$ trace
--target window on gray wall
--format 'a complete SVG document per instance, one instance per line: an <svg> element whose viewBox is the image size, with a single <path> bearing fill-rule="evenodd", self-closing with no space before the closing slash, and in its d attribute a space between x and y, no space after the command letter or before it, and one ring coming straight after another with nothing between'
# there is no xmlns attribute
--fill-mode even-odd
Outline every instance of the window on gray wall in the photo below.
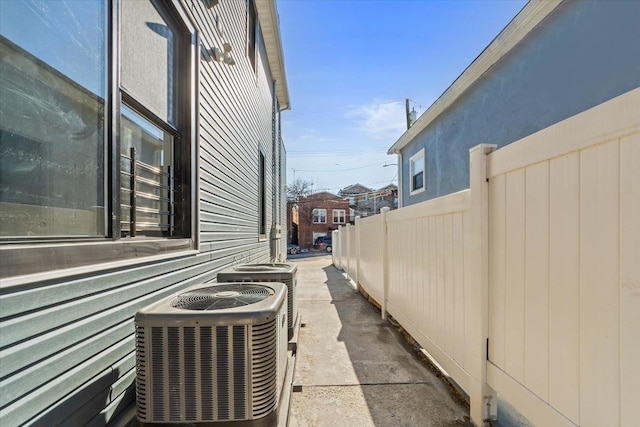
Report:
<svg viewBox="0 0 640 427"><path fill-rule="evenodd" d="M122 25L121 138L121 230L124 235L151 235L174 236L185 233L179 229L180 219L176 217L184 210L176 201L183 200L177 162L188 161L189 152L185 153L182 142L184 122L177 113L186 99L178 84L182 70L178 48L184 45L184 37L176 20L160 1L143 0L139 1L123 1L121 7Z"/></svg>
<svg viewBox="0 0 640 427"><path fill-rule="evenodd" d="M257 69L256 68L256 51L257 29L257 13L256 13L254 0L247 0L247 53L253 70Z"/></svg>
<svg viewBox="0 0 640 427"><path fill-rule="evenodd" d="M139 256L135 249L124 251L102 243L141 245L149 255L194 248L194 240L177 241L122 239L137 234L148 236L191 238L193 209L191 193L195 143L192 114L196 94L191 92L197 65L195 30L178 0L145 0L112 2L108 0L0 1L0 241L30 240L34 262L19 266L0 263L0 277L61 268L48 260L65 259L64 268ZM109 40L119 40L121 49L109 50ZM38 245L37 241L54 240L60 245ZM97 246L74 245L79 238ZM111 34L112 28L121 28L121 34ZM132 148L137 161L132 163ZM121 9L112 12L113 4Z"/></svg>
<svg viewBox="0 0 640 427"><path fill-rule="evenodd" d="M410 194L415 194L424 191L424 185L425 159L424 148L417 153L413 155L410 159Z"/></svg>
<svg viewBox="0 0 640 427"><path fill-rule="evenodd" d="M259 181L258 185L259 189L259 234L264 236L266 233L266 215L267 211L266 204L266 176L265 161L265 157L261 150L259 152Z"/></svg>

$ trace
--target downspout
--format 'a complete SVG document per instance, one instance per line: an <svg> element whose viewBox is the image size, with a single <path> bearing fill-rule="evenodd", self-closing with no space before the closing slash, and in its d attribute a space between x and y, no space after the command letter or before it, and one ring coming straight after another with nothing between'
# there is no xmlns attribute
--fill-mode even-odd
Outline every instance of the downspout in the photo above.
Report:
<svg viewBox="0 0 640 427"><path fill-rule="evenodd" d="M281 249L282 230L281 217L280 213L282 201L282 190L281 185L283 182L281 175L282 171L280 164L282 160L280 148L281 134L281 111L288 109L279 107L277 96L277 81L273 80L272 90L273 88L272 121L272 213L271 236L271 242L273 250L271 256L271 261L282 261L284 253ZM280 227L279 231L276 226Z"/></svg>
<svg viewBox="0 0 640 427"><path fill-rule="evenodd" d="M277 181L276 177L278 156L277 152L278 146L278 133L277 118L278 110L276 90L276 80L273 80L272 89L272 95L273 99L272 108L272 184L272 212L271 237L270 242L272 246L271 257L272 262L279 259L278 243L276 240L277 233L276 229L277 207L277 194L280 190L277 185Z"/></svg>

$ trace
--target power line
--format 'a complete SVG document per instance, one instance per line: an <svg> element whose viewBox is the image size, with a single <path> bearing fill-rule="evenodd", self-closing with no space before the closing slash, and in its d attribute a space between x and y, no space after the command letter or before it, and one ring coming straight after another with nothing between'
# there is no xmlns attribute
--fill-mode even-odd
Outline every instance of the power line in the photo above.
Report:
<svg viewBox="0 0 640 427"><path fill-rule="evenodd" d="M387 153L388 149L381 149L379 150L374 150L364 151L360 150L330 151L295 151L287 152L287 157L305 157L328 156L344 156L355 155L360 156L366 154L378 154Z"/></svg>
<svg viewBox="0 0 640 427"><path fill-rule="evenodd" d="M287 112L287 117L294 117L308 115L320 114L331 113L340 110L352 109L357 108L363 105L351 104L353 105L349 105L338 107L334 107L330 109L313 111L303 112L298 113L294 110L288 113ZM369 106L377 106L396 103L401 102L400 100L391 100L389 101L381 102L379 103L366 105Z"/></svg>
<svg viewBox="0 0 640 427"><path fill-rule="evenodd" d="M379 166L383 163L377 163L373 164L357 167L342 169L295 169L296 172L342 172L355 170L367 168L377 166Z"/></svg>

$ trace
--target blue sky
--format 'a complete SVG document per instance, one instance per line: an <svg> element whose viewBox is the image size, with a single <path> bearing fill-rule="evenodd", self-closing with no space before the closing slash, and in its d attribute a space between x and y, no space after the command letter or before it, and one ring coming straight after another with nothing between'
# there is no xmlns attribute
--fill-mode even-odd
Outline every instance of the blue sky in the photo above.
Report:
<svg viewBox="0 0 640 427"><path fill-rule="evenodd" d="M396 163L396 156L388 156L385 151L406 131L405 98L412 99L410 104L420 115L434 102L510 21L527 2L522 0L277 0L289 91L293 109L282 113L282 132L287 151L287 181L302 178L312 181L316 190L326 190L337 193L339 189L357 182L373 188L379 188L391 182L397 183L397 166L382 166Z"/></svg>

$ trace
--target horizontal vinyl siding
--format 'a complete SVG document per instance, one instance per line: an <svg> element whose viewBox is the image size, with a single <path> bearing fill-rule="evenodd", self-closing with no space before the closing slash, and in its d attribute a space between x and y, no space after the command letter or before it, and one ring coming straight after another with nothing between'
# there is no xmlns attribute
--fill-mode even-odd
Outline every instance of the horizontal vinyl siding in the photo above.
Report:
<svg viewBox="0 0 640 427"><path fill-rule="evenodd" d="M258 154L261 149L266 161L265 169L267 228L272 224L272 144L272 107L271 78L264 69L264 47L260 42L256 47L258 73L254 73L246 56L246 6L244 0L229 2L228 8L215 8L225 26L224 38L220 38L214 26L201 29L200 35L203 46L209 48L222 45L225 40L234 47L232 53L237 63L236 67L212 62L203 62L201 68L200 148L201 152L201 250L208 250L212 247L206 244L228 241L238 244L236 256L247 260L247 250L254 257L269 259L269 241L258 242ZM196 4L192 10L197 20L211 19L211 12ZM225 248L233 259L233 243ZM217 218L223 219L223 223L217 222ZM209 102L202 102L205 97Z"/></svg>
<svg viewBox="0 0 640 427"><path fill-rule="evenodd" d="M257 73L252 69L246 54L246 0L229 0L207 11L200 1L185 1L185 7L196 21L202 48L222 47L223 42L231 43L236 66L207 61L205 51L200 62L199 109L199 245L200 253L170 260L105 271L91 275L35 282L12 288L0 288L0 425L104 425L134 403L135 358L133 317L138 309L189 286L213 281L218 271L238 262L264 262L270 259L269 231L272 223L280 221L285 231L284 187L277 189L273 185L284 185L285 179L274 179L272 172L284 173L285 165L273 167L272 82L266 64L264 45L256 47ZM260 147L265 157L266 210L267 239L258 239L258 151ZM225 26L222 39L214 28L217 13ZM280 193L278 197L271 197L274 190ZM282 205L273 209L274 200Z"/></svg>

